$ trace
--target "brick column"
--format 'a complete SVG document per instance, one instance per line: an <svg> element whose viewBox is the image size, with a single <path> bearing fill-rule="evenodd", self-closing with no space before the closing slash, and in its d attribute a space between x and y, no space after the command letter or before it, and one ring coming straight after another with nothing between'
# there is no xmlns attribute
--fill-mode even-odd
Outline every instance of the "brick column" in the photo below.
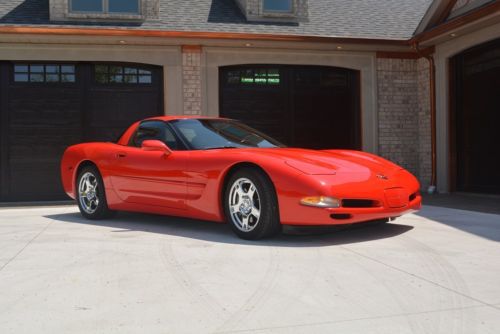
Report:
<svg viewBox="0 0 500 334"><path fill-rule="evenodd" d="M418 98L419 105L418 120L419 142L418 157L419 155L419 178L423 189L425 189L431 184L432 172L432 162L431 123L430 100L430 91L429 64L428 60L424 58L420 58L417 62Z"/></svg>
<svg viewBox="0 0 500 334"><path fill-rule="evenodd" d="M378 92L379 132L379 154L391 160L409 170L417 176L419 176L419 159L418 155L419 147L419 134L418 123L419 109L417 77L417 65L415 59L386 59L382 58L377 60Z"/></svg>
<svg viewBox="0 0 500 334"><path fill-rule="evenodd" d="M431 175L431 138L429 76L428 63L426 59L394 59L378 58L377 63L378 95L379 131L379 154L401 165L416 175L421 183L422 189L426 189L430 183Z"/></svg>
<svg viewBox="0 0 500 334"><path fill-rule="evenodd" d="M182 46L182 55L183 61L182 65L183 89L183 113L186 115L201 115L202 112L201 107L202 103L201 96L201 66L202 46Z"/></svg>

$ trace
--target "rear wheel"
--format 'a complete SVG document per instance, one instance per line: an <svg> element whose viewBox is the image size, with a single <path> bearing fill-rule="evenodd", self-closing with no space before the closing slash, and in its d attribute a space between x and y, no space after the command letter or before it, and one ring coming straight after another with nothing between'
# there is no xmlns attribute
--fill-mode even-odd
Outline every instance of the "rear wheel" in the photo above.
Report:
<svg viewBox="0 0 500 334"><path fill-rule="evenodd" d="M279 218L278 204L275 191L269 179L261 172L257 170L249 168L245 168L239 170L232 175L227 183L224 196L224 206L226 218L235 233L241 238L250 240L254 240L273 236L281 231L281 226Z"/></svg>
<svg viewBox="0 0 500 334"><path fill-rule="evenodd" d="M105 194L104 184L101 176L96 167L92 166L83 167L78 175L77 182L77 201L80 212L85 218L95 220L109 218L116 212L110 210L108 207Z"/></svg>

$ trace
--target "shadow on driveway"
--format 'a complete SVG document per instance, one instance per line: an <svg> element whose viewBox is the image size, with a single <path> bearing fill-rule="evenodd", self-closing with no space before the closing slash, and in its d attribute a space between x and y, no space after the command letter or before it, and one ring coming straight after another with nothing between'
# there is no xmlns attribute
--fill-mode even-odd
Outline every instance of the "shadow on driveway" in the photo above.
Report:
<svg viewBox="0 0 500 334"><path fill-rule="evenodd" d="M487 239L494 241L500 241L500 215L488 213L475 212L471 211L466 211L462 209L454 209L435 206L424 206L422 210L414 214L416 215L448 226Z"/></svg>
<svg viewBox="0 0 500 334"><path fill-rule="evenodd" d="M394 237L413 229L412 226L391 223L378 225L363 224L350 227L327 229L319 229L297 230L286 227L284 233L272 239L253 241L248 241L240 239L233 233L228 225L196 220L165 216L131 213L119 213L114 219L95 221L84 219L79 212L72 213L49 215L43 217L61 222L87 225L104 226L117 229L113 233L125 233L135 231L154 233L201 240L219 243L264 246L293 247L316 247L357 243Z"/></svg>

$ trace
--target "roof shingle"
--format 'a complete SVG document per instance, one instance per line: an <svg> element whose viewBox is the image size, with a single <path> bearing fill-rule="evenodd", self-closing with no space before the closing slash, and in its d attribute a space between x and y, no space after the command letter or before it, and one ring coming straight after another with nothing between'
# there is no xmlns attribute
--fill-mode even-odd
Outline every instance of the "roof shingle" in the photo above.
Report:
<svg viewBox="0 0 500 334"><path fill-rule="evenodd" d="M77 22L51 22L49 18L49 0L0 0L0 25L59 26L70 26L117 27L131 29L207 32L231 32L331 37L383 39L394 39L398 40L411 38L418 24L433 0L309 0L309 22L291 23L277 23L247 22L234 0L198 0L194 1L178 0L160 0L160 19L137 23L123 23L111 22L107 23Z"/></svg>

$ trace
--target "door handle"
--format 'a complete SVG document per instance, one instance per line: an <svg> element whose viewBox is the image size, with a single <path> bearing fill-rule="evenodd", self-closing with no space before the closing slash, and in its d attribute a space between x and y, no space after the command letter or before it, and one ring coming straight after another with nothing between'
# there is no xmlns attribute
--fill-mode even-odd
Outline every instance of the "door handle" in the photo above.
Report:
<svg viewBox="0 0 500 334"><path fill-rule="evenodd" d="M118 153L116 155L117 158L123 158L127 157L127 154L122 152Z"/></svg>

